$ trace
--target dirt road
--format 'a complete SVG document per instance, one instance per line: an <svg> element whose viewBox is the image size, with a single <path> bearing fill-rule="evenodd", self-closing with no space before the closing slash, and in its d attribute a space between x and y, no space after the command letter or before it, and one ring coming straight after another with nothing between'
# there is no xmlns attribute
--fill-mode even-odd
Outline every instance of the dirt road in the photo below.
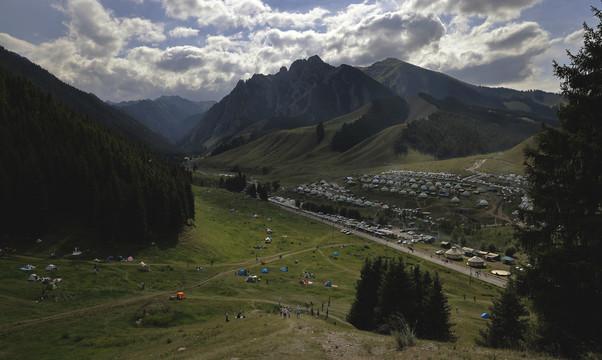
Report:
<svg viewBox="0 0 602 360"><path fill-rule="evenodd" d="M440 265L450 269L472 277L479 280L487 282L500 287L506 287L507 279L491 274L485 272L481 272L466 265L452 261L446 261L446 259L415 248L410 249L409 247L398 244L394 241L385 239L361 232L354 231L354 234L389 247ZM345 227L313 213L291 207L272 201L272 203L277 205L284 209L295 213L333 226L339 229L343 229Z"/></svg>

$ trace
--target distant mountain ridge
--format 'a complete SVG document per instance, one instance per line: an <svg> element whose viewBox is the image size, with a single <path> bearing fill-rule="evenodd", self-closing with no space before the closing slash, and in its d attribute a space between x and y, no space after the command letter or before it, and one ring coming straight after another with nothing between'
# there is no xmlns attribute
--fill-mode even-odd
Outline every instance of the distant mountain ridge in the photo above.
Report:
<svg viewBox="0 0 602 360"><path fill-rule="evenodd" d="M195 127L198 121L197 117L202 117L217 101L193 101L177 96L162 96L153 100L148 99L135 101L128 101L117 103L113 103L112 106L118 108L131 116L154 131L166 137L173 145L179 141Z"/></svg>
<svg viewBox="0 0 602 360"><path fill-rule="evenodd" d="M561 95L538 90L528 91L521 91L504 88L494 88L469 84L442 73L422 68L394 58L390 58L377 62L367 67L360 67L360 69L373 78L390 88L403 98L410 98L423 93L441 100L451 96L471 104L488 107L513 110L524 110L548 117L555 117L554 109L563 99Z"/></svg>
<svg viewBox="0 0 602 360"><path fill-rule="evenodd" d="M27 79L43 90L52 93L54 97L73 107L81 113L87 115L96 122L114 129L131 138L144 144L153 150L167 156L178 156L183 152L172 145L162 136L153 131L130 116L110 106L92 94L84 92L60 80L49 72L25 58L0 46L0 66L14 73Z"/></svg>
<svg viewBox="0 0 602 360"><path fill-rule="evenodd" d="M393 97L394 92L354 67L346 65L335 67L325 63L317 55L304 60L296 60L288 70L283 66L278 73L271 75L256 74L246 81L239 81L232 92L211 108L189 135L182 140L179 145L188 150L199 152L206 148L215 147L222 139L236 135L254 126L254 130L292 128L315 124L350 112L375 99Z"/></svg>

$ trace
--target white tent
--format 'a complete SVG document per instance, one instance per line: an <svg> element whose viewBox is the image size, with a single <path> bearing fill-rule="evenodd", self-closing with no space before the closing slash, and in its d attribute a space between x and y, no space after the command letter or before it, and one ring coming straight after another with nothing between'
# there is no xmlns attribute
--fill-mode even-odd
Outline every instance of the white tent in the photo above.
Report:
<svg viewBox="0 0 602 360"><path fill-rule="evenodd" d="M484 199L482 199L478 201L477 205L480 207L484 207L488 206L488 202Z"/></svg>
<svg viewBox="0 0 602 360"><path fill-rule="evenodd" d="M472 267L481 268L479 267L484 267L484 260L480 258L477 256L473 256L467 261L467 265Z"/></svg>
<svg viewBox="0 0 602 360"><path fill-rule="evenodd" d="M50 264L44 269L47 271L54 271L58 269L54 264Z"/></svg>
<svg viewBox="0 0 602 360"><path fill-rule="evenodd" d="M452 203L459 203L460 201L458 197L454 197L449 201Z"/></svg>
<svg viewBox="0 0 602 360"><path fill-rule="evenodd" d="M462 254L459 250L454 247L453 247L445 252L445 256L447 259L454 260L461 260L462 258Z"/></svg>

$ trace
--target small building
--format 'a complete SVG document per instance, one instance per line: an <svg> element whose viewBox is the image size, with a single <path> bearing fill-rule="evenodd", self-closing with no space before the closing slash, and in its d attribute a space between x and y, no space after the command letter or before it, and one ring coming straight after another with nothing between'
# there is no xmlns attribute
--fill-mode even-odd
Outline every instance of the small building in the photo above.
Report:
<svg viewBox="0 0 602 360"><path fill-rule="evenodd" d="M492 261L499 261L500 259L500 258L499 254L493 253L488 253L488 254L484 256L485 260Z"/></svg>
<svg viewBox="0 0 602 360"><path fill-rule="evenodd" d="M461 260L462 258L462 254L457 248L453 247L445 252L445 256L447 259L454 260Z"/></svg>
<svg viewBox="0 0 602 360"><path fill-rule="evenodd" d="M462 250L465 256L474 256L475 254L474 249L472 248L467 247L463 247Z"/></svg>
<svg viewBox="0 0 602 360"><path fill-rule="evenodd" d="M485 266L484 260L480 258L477 256L473 256L467 261L467 265L471 267L477 268L481 268Z"/></svg>
<svg viewBox="0 0 602 360"><path fill-rule="evenodd" d="M450 243L446 241L442 241L440 244L441 247L444 248L449 249L451 247Z"/></svg>
<svg viewBox="0 0 602 360"><path fill-rule="evenodd" d="M513 265L515 263L515 259L511 257L507 256L505 256L501 258L501 259L504 264Z"/></svg>

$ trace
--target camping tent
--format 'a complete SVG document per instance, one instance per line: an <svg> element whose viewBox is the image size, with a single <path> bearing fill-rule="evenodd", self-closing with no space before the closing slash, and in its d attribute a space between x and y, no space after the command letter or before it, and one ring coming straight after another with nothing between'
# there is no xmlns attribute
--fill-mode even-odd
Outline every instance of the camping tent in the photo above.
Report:
<svg viewBox="0 0 602 360"><path fill-rule="evenodd" d="M280 271L287 272L288 271L286 267L282 267L281 269L280 267Z"/></svg>
<svg viewBox="0 0 602 360"><path fill-rule="evenodd" d="M109 261L115 261L115 260L114 256L110 256L106 259Z"/></svg>
<svg viewBox="0 0 602 360"><path fill-rule="evenodd" d="M28 281L38 281L39 278L37 274L34 273L32 274L28 277Z"/></svg>
<svg viewBox="0 0 602 360"><path fill-rule="evenodd" d="M238 275L244 276L247 275L247 270L242 269L238 271Z"/></svg>
<svg viewBox="0 0 602 360"><path fill-rule="evenodd" d="M335 253L332 255L337 256L339 255L338 252L333 252Z"/></svg>
<svg viewBox="0 0 602 360"><path fill-rule="evenodd" d="M479 268L484 266L485 265L483 259L482 259L477 256L473 256L467 261L467 265L471 267Z"/></svg>
<svg viewBox="0 0 602 360"><path fill-rule="evenodd" d="M265 268L260 271L265 274L269 273L268 269Z"/></svg>
<svg viewBox="0 0 602 360"><path fill-rule="evenodd" d="M324 285L328 287L331 287L332 285L330 281L326 281Z"/></svg>
<svg viewBox="0 0 602 360"><path fill-rule="evenodd" d="M50 264L44 269L47 271L54 271L58 269L56 265L52 264Z"/></svg>
<svg viewBox="0 0 602 360"><path fill-rule="evenodd" d="M485 207L488 206L488 202L484 199L482 199L477 202L477 206L481 207Z"/></svg>
<svg viewBox="0 0 602 360"><path fill-rule="evenodd" d="M461 260L462 258L462 254L457 248L453 247L445 252L445 256L447 259L454 260Z"/></svg>
<svg viewBox="0 0 602 360"><path fill-rule="evenodd" d="M133 261L133 257L131 256L130 255L127 259L127 261Z"/></svg>
<svg viewBox="0 0 602 360"><path fill-rule="evenodd" d="M258 277L256 275L254 276L248 276L245 281L248 282L256 282L258 281Z"/></svg>
<svg viewBox="0 0 602 360"><path fill-rule="evenodd" d="M487 313L483 313L482 315L481 313L481 318L487 319L489 318L489 314Z"/></svg>
<svg viewBox="0 0 602 360"><path fill-rule="evenodd" d="M19 269L23 270L28 271L35 269L35 266L28 264L23 267Z"/></svg>

